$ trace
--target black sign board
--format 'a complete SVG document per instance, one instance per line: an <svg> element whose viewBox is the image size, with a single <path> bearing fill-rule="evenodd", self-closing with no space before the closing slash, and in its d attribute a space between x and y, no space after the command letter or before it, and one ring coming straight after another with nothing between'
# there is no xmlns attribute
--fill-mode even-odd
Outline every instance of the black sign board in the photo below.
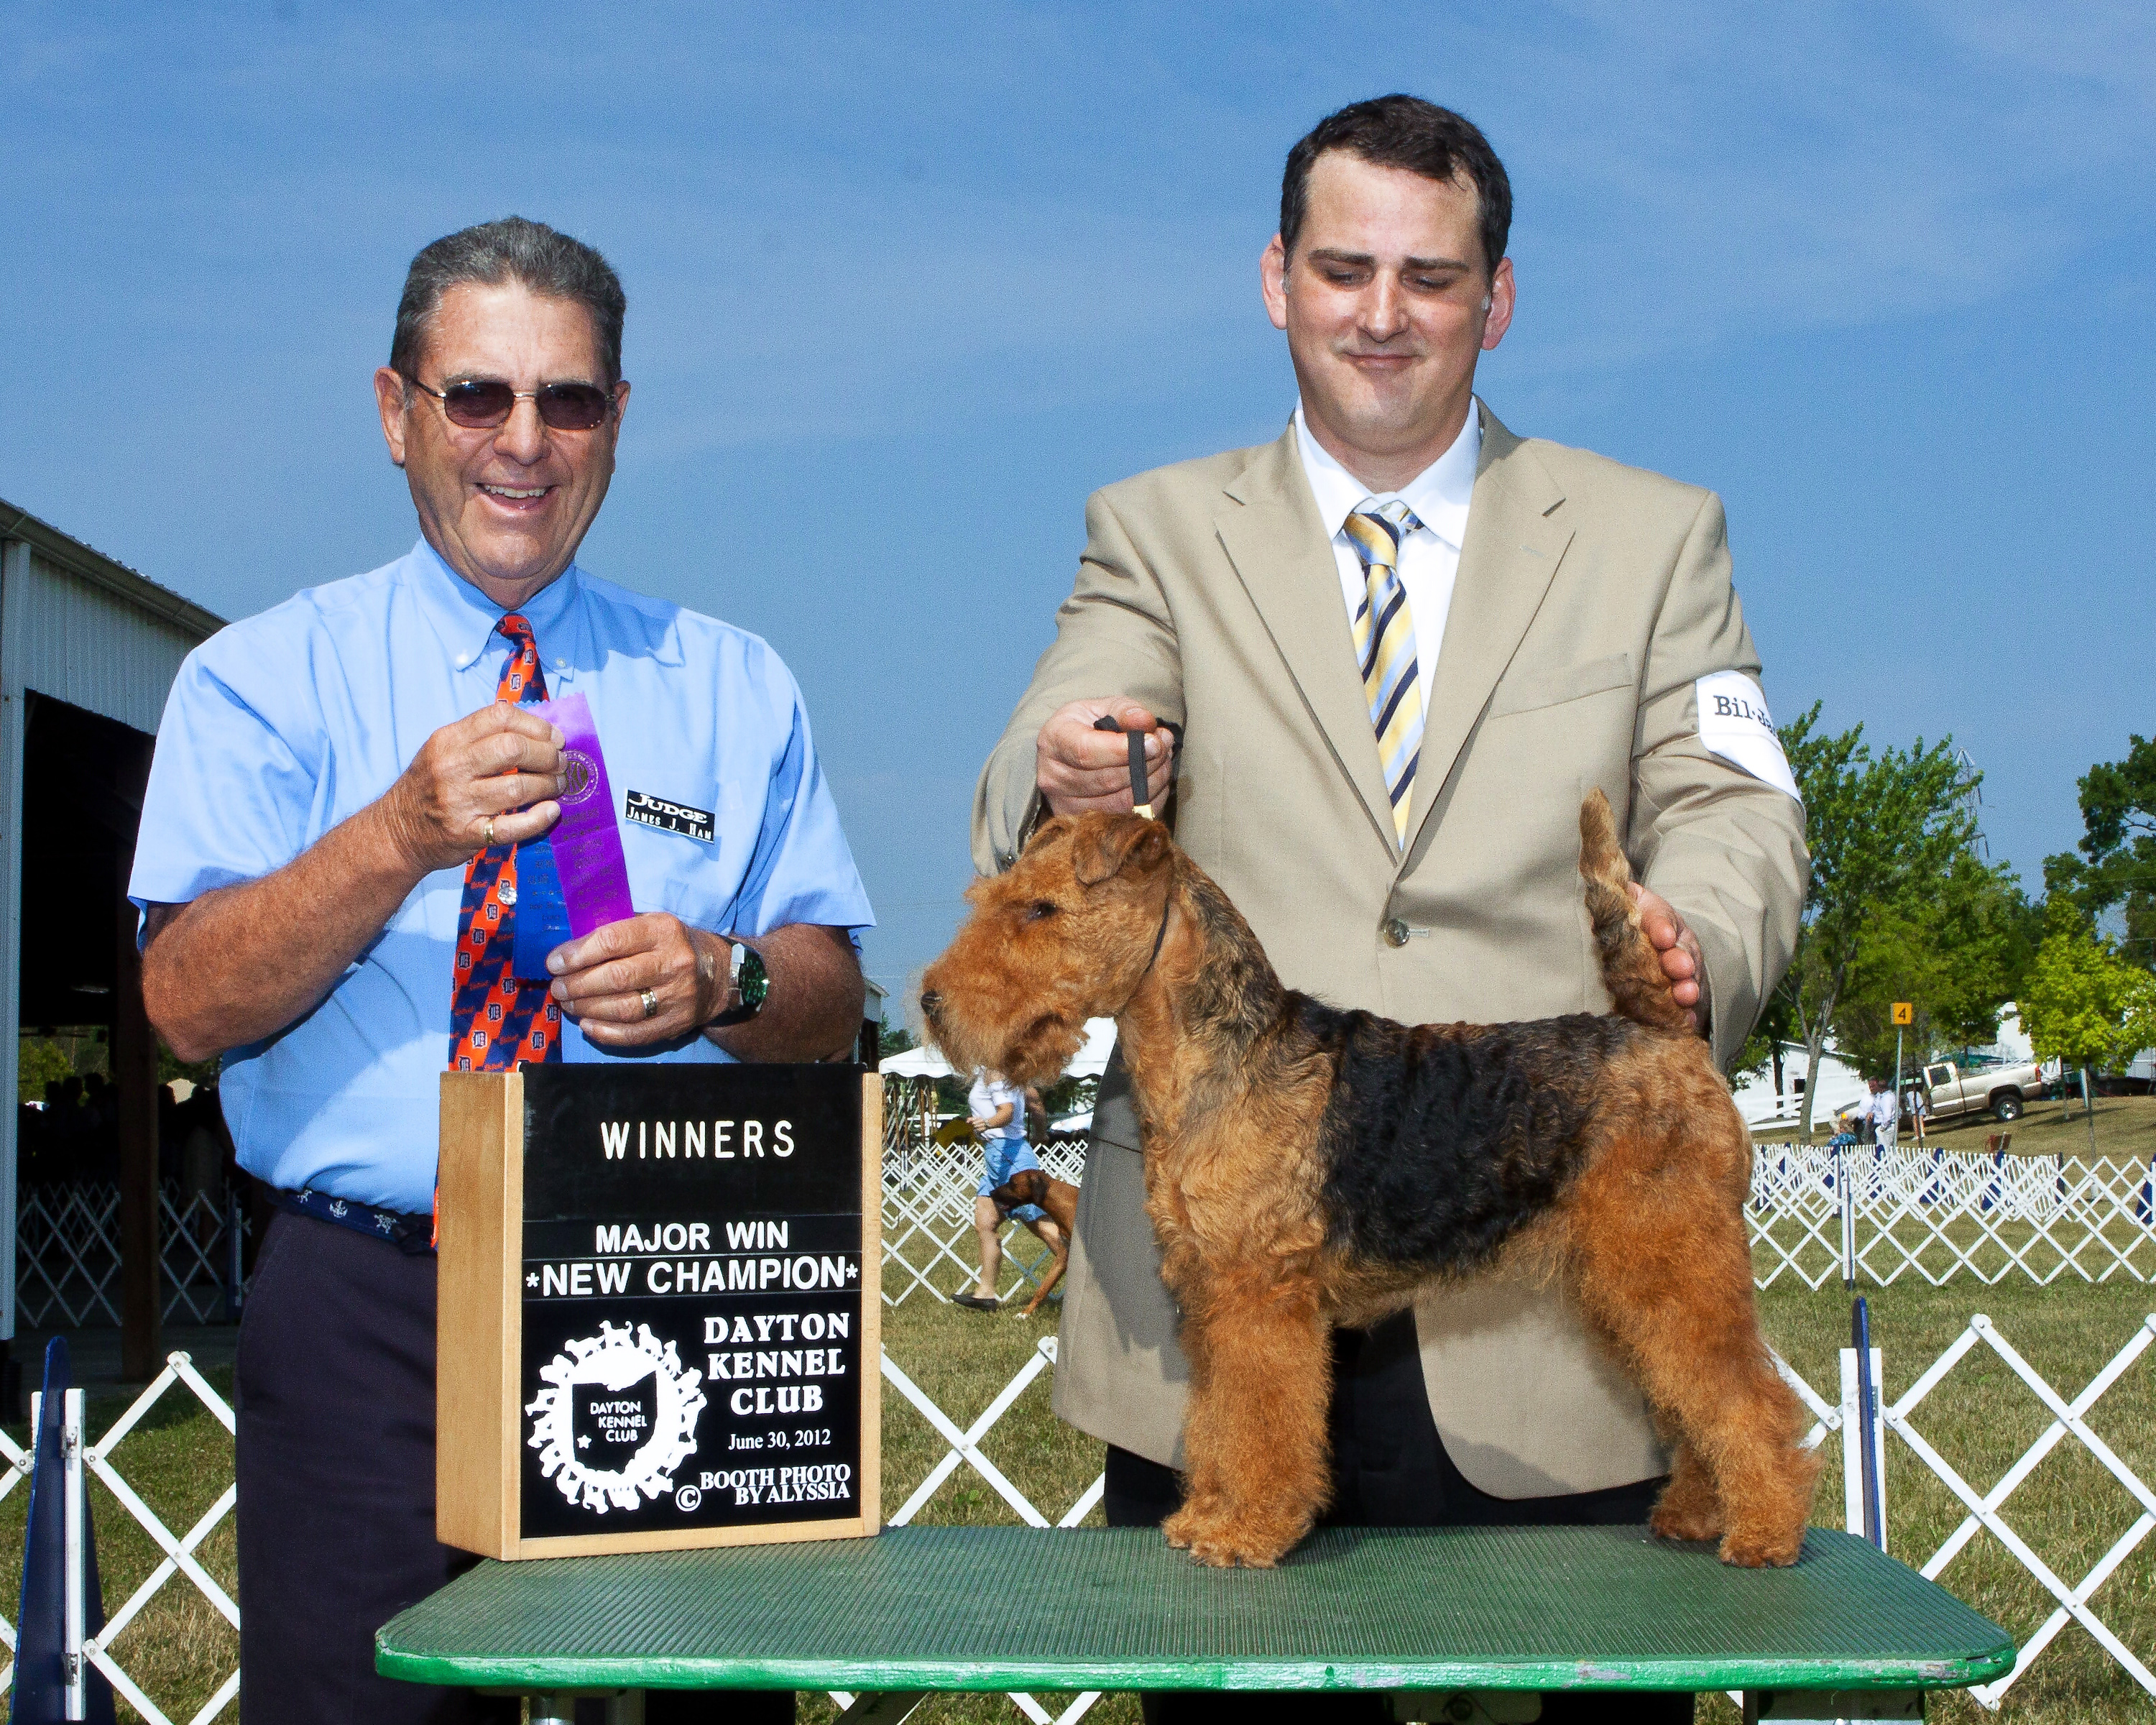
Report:
<svg viewBox="0 0 2156 1725"><path fill-rule="evenodd" d="M878 1082L855 1067L579 1065L444 1077L438 1524L444 1541L502 1558L873 1533L879 1520Z"/></svg>

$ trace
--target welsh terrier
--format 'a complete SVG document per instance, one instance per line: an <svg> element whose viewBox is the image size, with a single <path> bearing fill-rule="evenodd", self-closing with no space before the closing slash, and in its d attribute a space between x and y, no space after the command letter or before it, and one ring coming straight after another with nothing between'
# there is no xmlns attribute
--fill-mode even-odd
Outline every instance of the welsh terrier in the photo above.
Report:
<svg viewBox="0 0 2156 1725"><path fill-rule="evenodd" d="M1185 1421L1186 1500L1163 1527L1170 1543L1213 1565L1271 1566L1309 1532L1329 1494L1330 1326L1364 1327L1409 1306L1419 1288L1489 1271L1560 1276L1585 1318L1635 1377L1675 1455L1650 1524L1668 1539L1718 1540L1722 1561L1744 1566L1793 1564L1803 1543L1818 1461L1799 1447L1801 1405L1775 1371L1757 1324L1744 1206L1751 1164L1750 1134L1639 925L1609 806L1598 790L1582 806L1581 875L1612 1012L1499 1025L1402 1024L1285 988L1234 905L1152 819L1095 814L1046 822L1009 872L972 886L970 920L924 975L921 1005L933 1038L959 1070L986 1065L1016 1082L1050 1083L1079 1049L1089 1017L1115 1016L1141 1120L1147 1201L1192 1376Z"/></svg>

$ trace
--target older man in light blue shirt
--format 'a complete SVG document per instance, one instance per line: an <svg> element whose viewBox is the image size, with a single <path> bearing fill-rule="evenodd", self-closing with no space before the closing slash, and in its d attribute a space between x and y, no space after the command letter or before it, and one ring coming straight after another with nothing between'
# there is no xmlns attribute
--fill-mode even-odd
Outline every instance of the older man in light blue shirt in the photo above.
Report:
<svg viewBox="0 0 2156 1725"><path fill-rule="evenodd" d="M189 657L162 725L131 891L140 904L184 903L282 868L382 796L435 731L490 706L507 647L495 632L501 612L422 539L408 555L370 573L311 590L219 634ZM855 930L873 921L814 750L798 688L775 653L757 636L602 581L574 564L518 608L532 627L552 693L586 695L617 798L655 799L683 812L665 826L620 820L633 902L696 928L757 938L792 924ZM434 1193L438 1077L445 1063L462 872L431 870L355 956L319 1006L288 1025L227 1050L220 1088L243 1167L276 1189L316 1192L402 1212L427 1212ZM733 1060L733 1051L692 1030L636 1047L601 1046L571 1017L562 1029L564 1060Z"/></svg>
<svg viewBox="0 0 2156 1725"><path fill-rule="evenodd" d="M368 574L313 588L204 643L182 669L161 726L130 891L144 912L146 1004L162 1034L184 1059L223 1055L223 1101L244 1168L279 1194L280 1211L256 1261L237 1369L243 1725L302 1719L450 1721L515 1717L494 1702L374 1677L372 1632L469 1561L434 1542L434 1267L427 1225L435 1184L439 1080L456 1037L481 1061L821 1060L850 1052L864 997L855 942L873 919L814 752L798 687L766 643L719 621L619 588L576 566L574 554L605 495L629 386L619 374L623 293L599 254L545 227L512 218L438 240L414 259L377 394L387 444L409 482L423 535L409 554ZM523 702L539 693L586 697L605 754L636 914L551 951L542 978L505 965L521 883L534 890L539 842L560 817L562 734ZM471 988L472 952L493 957L482 1005ZM530 1034L485 1037L505 1011ZM652 1720L696 1716L662 1697Z"/></svg>

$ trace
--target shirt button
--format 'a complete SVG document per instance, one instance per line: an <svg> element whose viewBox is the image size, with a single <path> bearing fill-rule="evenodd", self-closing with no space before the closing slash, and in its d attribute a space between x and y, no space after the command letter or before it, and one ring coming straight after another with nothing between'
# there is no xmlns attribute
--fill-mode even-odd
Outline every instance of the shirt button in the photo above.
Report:
<svg viewBox="0 0 2156 1725"><path fill-rule="evenodd" d="M1410 937L1410 931L1404 921L1397 917L1392 917L1384 922L1381 927L1381 932L1386 942L1395 948L1405 947Z"/></svg>

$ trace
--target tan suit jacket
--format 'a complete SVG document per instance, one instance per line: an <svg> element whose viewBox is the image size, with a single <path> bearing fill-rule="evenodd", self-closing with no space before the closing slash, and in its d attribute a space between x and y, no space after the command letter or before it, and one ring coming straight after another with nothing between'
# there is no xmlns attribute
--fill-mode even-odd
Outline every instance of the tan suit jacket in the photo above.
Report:
<svg viewBox="0 0 2156 1725"><path fill-rule="evenodd" d="M1399 855L1332 553L1289 431L1273 444L1143 473L1088 500L1088 543L1057 632L980 780L973 829L976 865L985 874L1007 866L1037 816L1035 737L1056 708L1079 697L1125 695L1187 727L1173 816L1177 839L1242 910L1287 985L1407 1022L1512 1020L1607 1008L1577 873L1578 808L1599 786L1620 815L1634 870L1686 917L1703 949L1717 1057L1733 1055L1791 954L1808 865L1798 803L1706 750L1698 736L1694 680L1712 672L1760 669L1731 583L1721 503L1712 494L1558 444L1516 438L1481 407L1483 438L1467 532L1434 676L1404 857ZM1666 1461L1637 1392L1575 1317L1562 1287L1519 1283L1449 1290L1416 1306L1424 1377L1437 1428L1460 1471L1481 1491L1512 1498L1609 1488L1661 1472ZM1137 1125L1126 1078L1114 1065L1103 1080L1068 1279L1054 1406L1079 1428L1160 1462L1177 1463L1186 1373L1143 1200Z"/></svg>

